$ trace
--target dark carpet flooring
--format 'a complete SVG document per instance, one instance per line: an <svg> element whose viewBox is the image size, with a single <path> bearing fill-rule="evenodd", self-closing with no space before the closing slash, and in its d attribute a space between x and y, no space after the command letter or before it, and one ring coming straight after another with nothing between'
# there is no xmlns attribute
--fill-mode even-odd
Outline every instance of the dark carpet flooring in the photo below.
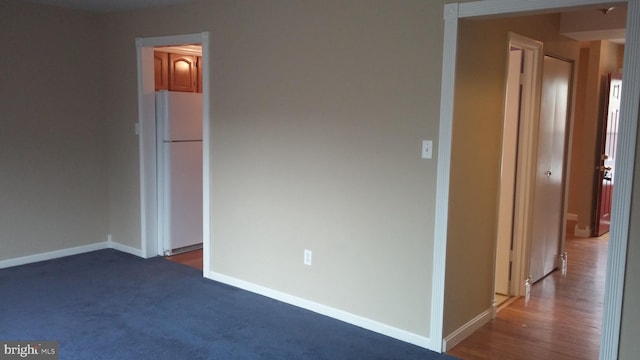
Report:
<svg viewBox="0 0 640 360"><path fill-rule="evenodd" d="M146 260L113 250L101 250L95 252L0 270L0 341L53 340L59 343L60 359L454 359L445 355L439 354L305 310L203 278L200 271L158 257Z"/></svg>

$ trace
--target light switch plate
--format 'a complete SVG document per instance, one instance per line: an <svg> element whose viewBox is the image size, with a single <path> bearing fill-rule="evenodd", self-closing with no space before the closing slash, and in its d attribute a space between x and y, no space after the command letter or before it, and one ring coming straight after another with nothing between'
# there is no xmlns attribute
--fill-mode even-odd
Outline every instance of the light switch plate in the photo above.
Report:
<svg viewBox="0 0 640 360"><path fill-rule="evenodd" d="M425 159L432 159L432 141L430 140L423 140L422 143L422 158Z"/></svg>
<svg viewBox="0 0 640 360"><path fill-rule="evenodd" d="M312 251L307 249L305 249L304 252L304 261L303 259L304 265L311 266L312 264Z"/></svg>

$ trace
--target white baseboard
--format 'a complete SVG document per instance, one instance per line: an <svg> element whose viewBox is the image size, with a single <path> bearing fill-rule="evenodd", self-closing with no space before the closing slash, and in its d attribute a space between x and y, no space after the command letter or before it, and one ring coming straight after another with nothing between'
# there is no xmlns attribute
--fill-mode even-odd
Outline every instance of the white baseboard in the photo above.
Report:
<svg viewBox="0 0 640 360"><path fill-rule="evenodd" d="M449 350L459 343L478 329L487 323L492 319L495 312L494 307L490 307L492 308L486 310L447 336L443 340L443 353Z"/></svg>
<svg viewBox="0 0 640 360"><path fill-rule="evenodd" d="M567 213L566 220L571 221L578 221L578 216L577 214Z"/></svg>
<svg viewBox="0 0 640 360"><path fill-rule="evenodd" d="M574 236L578 237L587 238L592 236L592 232L589 226L586 227L582 229L579 228L578 224L576 224L574 228Z"/></svg>
<svg viewBox="0 0 640 360"><path fill-rule="evenodd" d="M108 248L108 242L106 241L92 244L58 250L26 256L10 259L0 261L0 269L5 268L39 262L64 257L99 250Z"/></svg>
<svg viewBox="0 0 640 360"><path fill-rule="evenodd" d="M271 289L242 280L211 271L206 277L210 279L264 296L298 307L345 322L365 329L391 337L423 348L430 349L431 342L429 338L404 330L347 312L298 297Z"/></svg>
<svg viewBox="0 0 640 360"><path fill-rule="evenodd" d="M4 260L0 260L0 269L16 266L39 262L64 257L74 255L110 248L137 256L142 258L142 253L140 249L137 249L112 241L111 233L107 237L107 241L91 244L70 248L63 249L16 258Z"/></svg>
<svg viewBox="0 0 640 360"><path fill-rule="evenodd" d="M311 301L271 289L245 281L211 271L207 278L264 296L323 315L372 331L427 349L431 349L431 342L429 338L363 317ZM137 256L142 258L142 251L113 241L109 233L107 241L98 243L43 253L0 261L0 269L37 262L104 249L110 248Z"/></svg>

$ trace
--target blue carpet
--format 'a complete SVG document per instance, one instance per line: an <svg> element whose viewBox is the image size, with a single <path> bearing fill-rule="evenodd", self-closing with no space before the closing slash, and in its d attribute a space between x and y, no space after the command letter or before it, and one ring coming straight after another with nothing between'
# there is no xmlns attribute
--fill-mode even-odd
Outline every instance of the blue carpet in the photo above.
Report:
<svg viewBox="0 0 640 360"><path fill-rule="evenodd" d="M443 354L439 354L320 315L258 295L203 278L200 271L158 257L146 260L113 250L101 250L84 254L0 270L0 340L51 340L59 342L60 359L349 359L454 359Z"/></svg>

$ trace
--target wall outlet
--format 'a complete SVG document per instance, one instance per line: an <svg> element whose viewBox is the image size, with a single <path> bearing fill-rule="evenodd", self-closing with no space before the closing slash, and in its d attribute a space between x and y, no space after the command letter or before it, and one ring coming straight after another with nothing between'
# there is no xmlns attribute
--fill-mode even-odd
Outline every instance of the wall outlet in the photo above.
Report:
<svg viewBox="0 0 640 360"><path fill-rule="evenodd" d="M304 257L303 262L304 260L304 265L311 266L312 264L312 251L310 250L305 249L304 252Z"/></svg>

